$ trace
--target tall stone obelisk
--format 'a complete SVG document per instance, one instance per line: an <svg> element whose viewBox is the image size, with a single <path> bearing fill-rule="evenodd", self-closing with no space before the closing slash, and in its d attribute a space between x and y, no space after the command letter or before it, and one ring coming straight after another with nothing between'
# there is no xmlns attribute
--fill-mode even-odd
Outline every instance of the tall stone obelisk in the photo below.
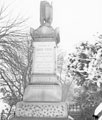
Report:
<svg viewBox="0 0 102 120"><path fill-rule="evenodd" d="M23 97L23 101L17 103L16 108L16 118L33 119L58 119L67 119L68 115L67 106L65 102L62 102L62 87L57 77L56 72L56 47L60 40L59 37L58 29L54 29L51 27L52 19L52 5L45 1L42 1L40 7L40 21L41 25L38 29L34 30L35 29L31 28L30 33L33 40L33 57L32 55L33 63L32 61L31 79L28 85L25 89Z"/></svg>

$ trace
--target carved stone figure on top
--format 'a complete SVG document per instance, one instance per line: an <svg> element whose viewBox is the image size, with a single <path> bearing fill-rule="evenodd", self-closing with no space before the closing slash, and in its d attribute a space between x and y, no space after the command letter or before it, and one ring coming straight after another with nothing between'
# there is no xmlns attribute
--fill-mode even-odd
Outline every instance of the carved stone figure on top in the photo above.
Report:
<svg viewBox="0 0 102 120"><path fill-rule="evenodd" d="M58 28L54 29L51 27L51 25L53 17L53 10L52 6L49 2L45 1L41 1L40 4L40 22L41 26L39 28L35 30L32 28L30 30L30 34L34 41L36 37L36 35L41 37L43 35L48 35L50 37L49 35L53 34L53 32L56 38L56 43L57 45L60 41L59 29Z"/></svg>
<svg viewBox="0 0 102 120"><path fill-rule="evenodd" d="M50 4L46 1L41 1L40 6L40 24L43 25L41 26L46 25L50 26L52 22L52 21L53 17L52 19L53 14L52 16L53 12L53 9L51 4Z"/></svg>

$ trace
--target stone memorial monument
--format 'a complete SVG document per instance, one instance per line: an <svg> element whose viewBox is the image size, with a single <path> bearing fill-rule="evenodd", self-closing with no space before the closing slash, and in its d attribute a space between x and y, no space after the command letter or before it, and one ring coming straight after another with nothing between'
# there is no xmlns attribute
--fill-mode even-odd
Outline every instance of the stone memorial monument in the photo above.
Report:
<svg viewBox="0 0 102 120"><path fill-rule="evenodd" d="M57 77L56 72L56 51L57 45L60 41L60 39L58 29L54 29L51 27L52 19L52 5L45 1L41 1L40 8L40 22L41 26L37 29L35 30L32 28L31 27L30 34L33 40L33 54L32 58L33 60L31 68L31 79L28 85L29 86L26 86L23 96L23 101L17 103L16 107L15 116L16 116L15 119L28 119L26 120L33 119L62 119L68 119L68 113L67 106L65 102L62 102L62 87L60 82Z"/></svg>

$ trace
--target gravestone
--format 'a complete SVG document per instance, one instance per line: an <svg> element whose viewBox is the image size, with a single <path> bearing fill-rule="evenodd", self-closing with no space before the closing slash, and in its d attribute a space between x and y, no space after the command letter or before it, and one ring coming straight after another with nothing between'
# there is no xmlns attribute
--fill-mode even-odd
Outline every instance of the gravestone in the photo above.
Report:
<svg viewBox="0 0 102 120"><path fill-rule="evenodd" d="M68 115L67 106L65 102L62 102L62 87L60 82L57 77L56 72L56 52L57 44L59 43L60 39L58 29L53 29L51 25L52 19L52 5L45 1L42 1L40 5L40 22L41 24L39 28L35 30L32 28L31 27L30 33L33 40L33 54L32 58L33 60L31 68L31 79L28 85L29 86L26 86L23 96L23 101L17 103L16 108L15 115L16 117L12 119L28 119L26 120L35 119L60 119L68 119Z"/></svg>

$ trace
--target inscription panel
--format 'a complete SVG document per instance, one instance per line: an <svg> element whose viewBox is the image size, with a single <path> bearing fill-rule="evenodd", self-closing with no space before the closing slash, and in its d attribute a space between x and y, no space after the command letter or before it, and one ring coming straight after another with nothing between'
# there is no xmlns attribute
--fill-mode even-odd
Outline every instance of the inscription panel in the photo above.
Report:
<svg viewBox="0 0 102 120"><path fill-rule="evenodd" d="M55 73L56 65L55 66L56 59L56 54L55 56L56 52L55 48L56 50L55 46L56 46L55 42L34 42L33 46L34 46L33 62L32 73L49 73L47 74L53 73L51 74Z"/></svg>

